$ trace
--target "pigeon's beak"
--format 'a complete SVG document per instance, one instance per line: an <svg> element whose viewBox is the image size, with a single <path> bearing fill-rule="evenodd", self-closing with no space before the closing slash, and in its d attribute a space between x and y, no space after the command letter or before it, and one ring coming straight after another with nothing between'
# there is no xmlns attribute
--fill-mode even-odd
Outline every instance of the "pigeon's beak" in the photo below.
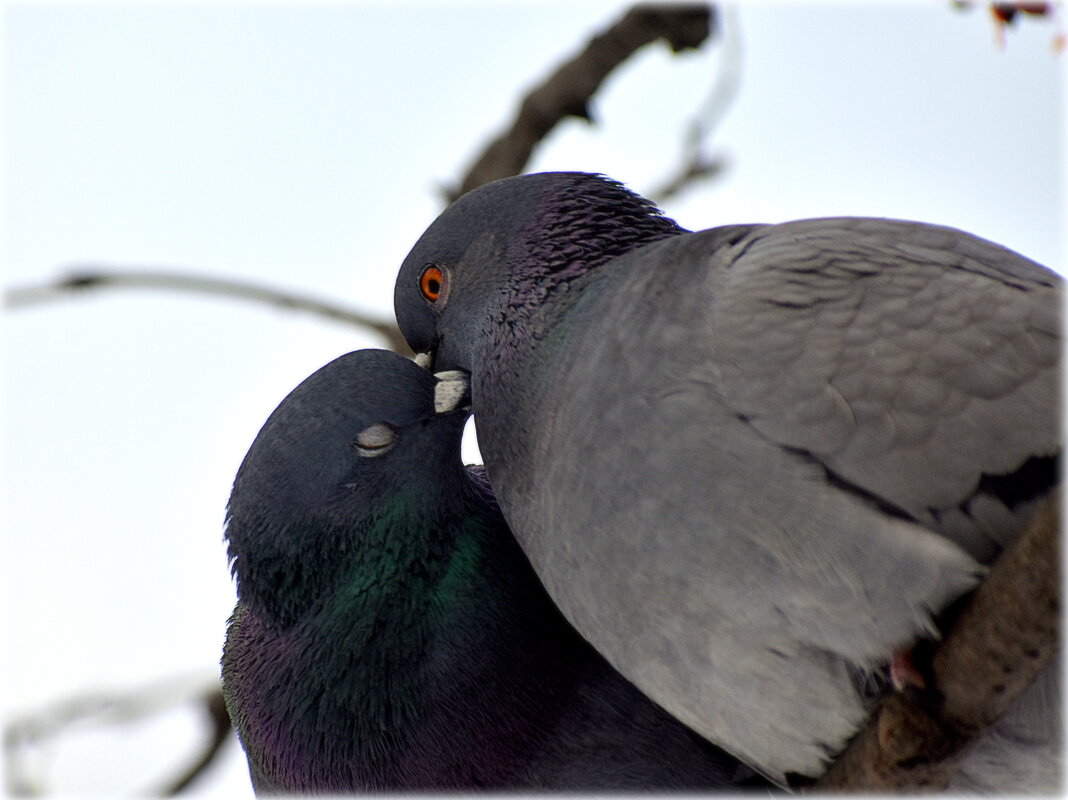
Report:
<svg viewBox="0 0 1068 800"><path fill-rule="evenodd" d="M434 388L435 414L446 414L458 409L470 407L470 384L469 377L465 372L458 370L450 370L436 373L435 377L438 381Z"/></svg>
<svg viewBox="0 0 1068 800"><path fill-rule="evenodd" d="M414 360L417 365L433 373L445 369L452 369L457 366L453 364L441 364L443 360L447 361L448 359L443 359L439 339L433 343L433 345L425 351L416 353Z"/></svg>

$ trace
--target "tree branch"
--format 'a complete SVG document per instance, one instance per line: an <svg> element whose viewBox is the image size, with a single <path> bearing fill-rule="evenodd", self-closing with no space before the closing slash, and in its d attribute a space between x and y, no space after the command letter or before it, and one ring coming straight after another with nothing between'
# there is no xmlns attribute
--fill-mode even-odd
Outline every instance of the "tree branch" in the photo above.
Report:
<svg viewBox="0 0 1068 800"><path fill-rule="evenodd" d="M664 180L661 186L647 193L648 197L661 206L696 180L714 178L726 168L726 161L723 157L705 155L705 144L722 121L737 95L742 73L742 46L736 16L736 9L729 7L722 12L719 28L722 41L719 67L715 83L691 122L686 126L680 163L674 175Z"/></svg>
<svg viewBox="0 0 1068 800"><path fill-rule="evenodd" d="M1024 534L996 561L983 583L976 589L934 653L931 664L932 684L927 690L909 690L883 699L873 712L869 723L812 789L843 791L937 790L945 788L956 773L971 744L987 731L1060 652L1061 574L1060 491L1044 500Z"/></svg>
<svg viewBox="0 0 1068 800"><path fill-rule="evenodd" d="M3 732L4 777L7 794L23 797L49 794L44 772L45 755L64 736L74 731L146 720L192 702L206 706L213 721L212 739L195 764L181 780L171 783L171 791L181 791L213 760L229 736L230 724L223 706L221 689L217 677L208 682L199 676L184 676L165 679L124 692L100 691L84 693L6 721Z"/></svg>
<svg viewBox="0 0 1068 800"><path fill-rule="evenodd" d="M4 291L4 305L8 308L21 308L58 300L88 290L112 288L139 288L174 290L249 300L291 310L307 312L355 327L370 329L384 338L391 349L404 355L413 354L393 320L369 315L328 301L244 281L206 277L177 271L161 270L117 270L107 267L87 264L74 266L66 276L45 284L9 289Z"/></svg>
<svg viewBox="0 0 1068 800"><path fill-rule="evenodd" d="M491 181L521 173L538 143L566 116L575 116L590 121L588 102L609 73L644 45L662 38L674 52L699 47L713 32L716 18L711 5L677 5L639 4L629 10L607 30L591 39L582 52L562 65L546 80L523 99L516 117L510 128L487 146L463 179L458 189L446 192L450 201L471 190Z"/></svg>
<svg viewBox="0 0 1068 800"><path fill-rule="evenodd" d="M176 796L186 790L212 765L231 735L233 729L226 706L221 686L208 691L203 697L203 704L211 723L211 737L201 754L185 773L162 791L162 795L166 797Z"/></svg>

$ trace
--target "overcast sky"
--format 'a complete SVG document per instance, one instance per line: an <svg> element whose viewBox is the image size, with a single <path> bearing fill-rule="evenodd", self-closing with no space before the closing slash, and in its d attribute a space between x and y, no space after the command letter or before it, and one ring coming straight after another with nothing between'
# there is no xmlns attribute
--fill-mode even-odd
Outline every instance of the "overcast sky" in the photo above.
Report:
<svg viewBox="0 0 1068 800"><path fill-rule="evenodd" d="M456 182L484 140L507 123L519 95L621 13L615 2L482 4L8 5L4 9L5 186L4 284L9 288L46 282L72 263L88 261L126 268L162 266L289 287L390 316L394 275L406 252L441 208L440 185ZM284 395L310 372L345 351L382 344L375 336L309 317L227 300L133 291L100 294L5 313L6 504L3 523L5 719L80 692L143 686L160 680L211 681L234 596L222 539L222 515L235 470L261 424ZM1052 50L1059 24L1024 20L1000 47L986 11L957 12L947 3L876 6L743 4L736 17L742 79L736 101L707 146L729 163L724 175L667 203L666 211L690 228L840 214L902 217L962 227L1062 271L1065 264L1063 55ZM661 182L679 159L683 129L721 75L724 46L717 44L680 56L650 45L613 75L591 106L596 126L569 119L538 150L530 171L576 169L604 172L643 192ZM72 794L131 792L155 785L195 749L195 719L177 714L123 734L69 736L48 758L50 787ZM236 747L200 792L230 799L250 795L243 761Z"/></svg>

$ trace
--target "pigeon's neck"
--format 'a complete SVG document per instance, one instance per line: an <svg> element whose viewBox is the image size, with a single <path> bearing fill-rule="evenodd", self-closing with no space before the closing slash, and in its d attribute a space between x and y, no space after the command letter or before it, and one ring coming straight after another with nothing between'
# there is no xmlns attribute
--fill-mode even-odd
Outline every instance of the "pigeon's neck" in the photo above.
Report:
<svg viewBox="0 0 1068 800"><path fill-rule="evenodd" d="M524 272L539 274L552 281L564 280L589 272L640 247L686 231L673 220L663 215L651 202L613 182L584 176L542 198L537 209L521 223L512 239L520 251L513 254Z"/></svg>
<svg viewBox="0 0 1068 800"><path fill-rule="evenodd" d="M316 587L311 579L291 590L319 593L304 613L289 625L273 624L269 614L256 614L254 605L239 606L224 655L224 670L230 675L231 709L243 717L247 747L261 750L258 756L278 780L293 779L293 787L330 780L335 776L307 774L325 763L360 764L369 772L376 753L386 752L416 720L416 701L427 667L421 656L438 618L448 611L448 591L453 572L462 569L465 553L450 540L450 533L469 539L454 520L440 519L417 498L404 495L382 504L383 513L360 531L359 539L334 556L346 565L329 585ZM314 565L303 564L292 567L297 574L314 572Z"/></svg>
<svg viewBox="0 0 1068 800"><path fill-rule="evenodd" d="M610 281L621 258L641 248L687 232L644 199L608 182L582 183L573 194L565 190L548 198L540 211L536 213L515 233L513 249L504 257L512 266L498 296L500 307L488 317L490 329L483 332L483 339L492 345L482 352L493 353L498 362L490 372L497 372L498 365L506 369L510 361L529 365L531 351L566 347L565 343L550 341L568 327L562 322L591 286Z"/></svg>
<svg viewBox="0 0 1068 800"><path fill-rule="evenodd" d="M530 393L548 388L527 371L553 358L554 351L567 352L567 314L591 287L609 280L621 258L643 247L688 232L644 198L611 181L588 175L577 175L562 188L546 195L508 238L510 244L501 257L508 268L493 263L493 274L503 282L496 287L495 306L482 316L485 327L477 336L482 351L473 355L472 372L496 404L503 400L517 413L537 406L538 399ZM476 420L479 402L475 398Z"/></svg>
<svg viewBox="0 0 1068 800"><path fill-rule="evenodd" d="M685 232L670 220L656 216L648 227L612 243L611 248L588 253L585 247L573 250L560 243L543 243L531 251L534 261L512 278L499 296L500 307L487 316L473 360L473 402L480 440L490 444L483 447L487 468L494 484L503 479L508 488L497 494L506 503L522 490L522 475L513 481L506 473L516 464L530 464L540 438L538 426L552 423L545 416L545 399L562 389L554 381L562 360L582 357L573 335L584 314L582 307L606 289L610 289L622 263L622 257L639 248ZM492 398L492 403L483 403L480 398Z"/></svg>
<svg viewBox="0 0 1068 800"><path fill-rule="evenodd" d="M404 786L467 785L469 763L484 764L489 771L516 759L529 743L515 739L523 730L488 730L486 720L510 717L500 710L525 691L534 692L547 677L522 666L527 648L540 657L547 645L544 638L534 641L526 617L540 588L533 579L515 586L521 555L494 505L470 503L462 516L432 523L440 539L427 538L417 545L403 537L402 519L369 532L364 549L368 553L338 586L297 623L284 629L273 627L240 606L230 630L223 660L231 708L252 763L263 764L262 785L279 790L345 791ZM502 679L520 689L501 691L493 688ZM423 516L419 530L427 530L429 516ZM476 491L469 481L463 491Z"/></svg>

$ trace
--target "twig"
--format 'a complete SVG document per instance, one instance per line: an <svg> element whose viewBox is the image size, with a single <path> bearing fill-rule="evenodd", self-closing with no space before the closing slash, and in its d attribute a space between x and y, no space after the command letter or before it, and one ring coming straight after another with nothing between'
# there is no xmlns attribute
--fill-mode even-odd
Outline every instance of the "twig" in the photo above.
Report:
<svg viewBox="0 0 1068 800"><path fill-rule="evenodd" d="M203 704L211 722L211 738L197 760L187 769L185 773L162 791L162 795L168 797L176 796L187 789L213 764L226 742L230 740L233 729L226 707L221 687L216 687L203 695Z"/></svg>
<svg viewBox="0 0 1068 800"><path fill-rule="evenodd" d="M640 4L633 7L606 31L594 37L581 53L560 66L552 75L523 99L516 117L509 130L490 143L463 179L458 189L447 192L449 201L489 181L521 173L536 146L560 120L569 115L591 120L587 103L610 72L646 44L663 38L674 52L699 47L713 32L716 18L711 5L676 5Z"/></svg>
<svg viewBox="0 0 1068 800"><path fill-rule="evenodd" d="M48 793L42 763L49 748L63 736L75 730L108 725L118 725L150 718L192 701L196 698L210 698L214 692L221 696L217 677L211 684L212 688L205 690L205 680L198 675L163 680L131 690L91 692L68 698L6 722L3 733L6 791L14 797L38 796ZM212 707L213 720L218 725L218 720ZM220 736L217 727L212 737ZM210 758L219 750L216 745Z"/></svg>
<svg viewBox="0 0 1068 800"><path fill-rule="evenodd" d="M239 280L214 278L171 270L117 270L106 266L88 265L74 265L66 276L45 284L7 289L4 293L4 307L15 309L55 301L87 290L115 288L125 288L174 290L250 300L292 310L307 312L352 326L370 329L384 338L391 349L405 355L412 355L394 321L376 317L324 300Z"/></svg>
<svg viewBox="0 0 1068 800"><path fill-rule="evenodd" d="M645 194L659 206L663 206L668 201L680 193L691 184L701 179L711 179L721 174L727 166L727 160L721 157L706 157L697 150L685 157L681 166L676 173L655 190Z"/></svg>
<svg viewBox="0 0 1068 800"><path fill-rule="evenodd" d="M692 121L688 124L684 137L680 165L673 176L666 179L660 187L647 193L648 197L661 206L698 179L708 179L719 175L726 166L725 158L705 156L704 146L725 117L737 94L742 75L742 42L738 27L735 9L728 7L722 12L720 58L716 81Z"/></svg>
<svg viewBox="0 0 1068 800"><path fill-rule="evenodd" d="M1015 700L1053 660L1060 647L1061 577L1060 492L1045 501L1022 536L995 563L984 582L977 588L932 657L933 688L922 692L910 691L890 696L877 706L865 728L812 789L844 791L936 790L946 787L958 769L970 746L1006 712Z"/></svg>

